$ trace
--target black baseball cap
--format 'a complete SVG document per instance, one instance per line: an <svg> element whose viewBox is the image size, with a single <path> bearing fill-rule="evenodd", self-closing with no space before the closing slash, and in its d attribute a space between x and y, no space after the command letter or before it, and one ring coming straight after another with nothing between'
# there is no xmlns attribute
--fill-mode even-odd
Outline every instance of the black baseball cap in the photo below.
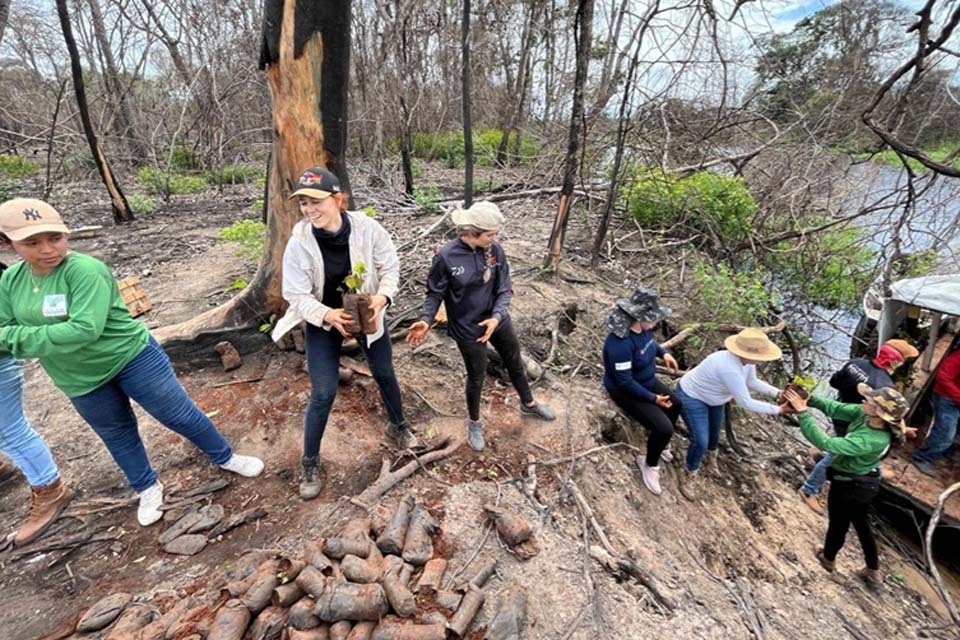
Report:
<svg viewBox="0 0 960 640"><path fill-rule="evenodd" d="M302 195L320 200L324 199L336 193L341 193L341 189L340 182L336 175L326 169L315 167L304 171L298 178L297 190L290 195L290 198Z"/></svg>

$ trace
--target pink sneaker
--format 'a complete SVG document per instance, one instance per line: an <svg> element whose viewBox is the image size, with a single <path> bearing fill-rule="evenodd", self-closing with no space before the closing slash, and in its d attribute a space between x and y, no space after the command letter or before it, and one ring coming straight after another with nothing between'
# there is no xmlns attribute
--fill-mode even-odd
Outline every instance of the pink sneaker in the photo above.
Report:
<svg viewBox="0 0 960 640"><path fill-rule="evenodd" d="M656 496L660 496L662 492L659 476L659 467L651 467L646 464L644 456L638 455L636 459L636 463L640 470L644 484L648 490Z"/></svg>

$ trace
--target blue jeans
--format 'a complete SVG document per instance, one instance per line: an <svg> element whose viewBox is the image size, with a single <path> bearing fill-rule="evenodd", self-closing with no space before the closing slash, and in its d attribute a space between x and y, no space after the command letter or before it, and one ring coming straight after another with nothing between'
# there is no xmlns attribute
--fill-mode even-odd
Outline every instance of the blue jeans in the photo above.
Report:
<svg viewBox="0 0 960 640"><path fill-rule="evenodd" d="M49 448L43 439L31 426L24 416L22 405L22 393L23 379L20 361L10 356L0 357L0 448L22 471L31 487L44 487L59 479L59 472Z"/></svg>
<svg viewBox="0 0 960 640"><path fill-rule="evenodd" d="M723 426L725 405L712 406L688 395L682 390L682 380L675 389L675 395L681 402L681 415L690 433L691 439L686 458L686 466L689 471L696 471L700 466L703 458L707 451L716 451L719 445L720 432Z"/></svg>
<svg viewBox="0 0 960 640"><path fill-rule="evenodd" d="M224 464L231 458L232 449L213 424L192 401L179 383L168 358L158 343L151 337L145 348L113 378L102 386L86 394L70 398L75 408L101 439L135 491L143 491L157 482L157 476L149 462L130 401L134 400L161 424L188 439L206 454L214 464Z"/></svg>
<svg viewBox="0 0 960 640"><path fill-rule="evenodd" d="M827 478L827 470L835 457L830 453L824 453L823 457L818 461L804 482L801 488L804 493L809 496L815 496L819 494Z"/></svg>
<svg viewBox="0 0 960 640"><path fill-rule="evenodd" d="M334 329L328 331L307 323L305 331L305 341L308 371L311 379L311 395L305 416L304 437L304 457L313 458L318 457L323 434L337 393L339 381L339 364L343 340L343 336ZM396 426L405 423L400 389L392 364L392 345L389 335L385 333L381 338L368 345L364 336L359 341L377 385L390 422Z"/></svg>
<svg viewBox="0 0 960 640"><path fill-rule="evenodd" d="M915 452L913 457L915 461L928 463L948 452L951 448L955 438L960 417L960 406L955 402L934 392L934 410L935 414L934 423L923 447Z"/></svg>

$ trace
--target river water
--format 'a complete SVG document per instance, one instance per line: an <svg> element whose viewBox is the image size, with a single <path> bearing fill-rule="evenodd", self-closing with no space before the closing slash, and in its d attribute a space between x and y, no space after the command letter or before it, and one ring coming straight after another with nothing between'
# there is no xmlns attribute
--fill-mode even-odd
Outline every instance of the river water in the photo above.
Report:
<svg viewBox="0 0 960 640"><path fill-rule="evenodd" d="M865 230L867 242L878 254L878 272L893 251L894 230L904 213L904 205L908 200L906 186L908 182L906 172L871 163L852 166L843 181L842 210L846 216L867 207L886 207L857 219L856 224ZM925 176L914 180L917 195L900 231L901 252L916 252L937 246L946 272L960 273L960 236L957 229L960 224L960 180ZM850 357L851 336L860 318L860 314L827 309L807 304L788 311L788 319L812 340L806 355L805 369L818 380L825 380Z"/></svg>

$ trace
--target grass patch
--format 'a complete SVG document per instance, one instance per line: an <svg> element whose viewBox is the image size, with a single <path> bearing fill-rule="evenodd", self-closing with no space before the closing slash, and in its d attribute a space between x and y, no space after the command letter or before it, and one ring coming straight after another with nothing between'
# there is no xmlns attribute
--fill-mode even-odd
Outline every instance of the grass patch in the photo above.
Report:
<svg viewBox="0 0 960 640"><path fill-rule="evenodd" d="M266 236L266 226L263 222L246 219L237 222L223 229L219 233L220 238L239 245L236 254L242 257L246 257L257 262L262 258Z"/></svg>

